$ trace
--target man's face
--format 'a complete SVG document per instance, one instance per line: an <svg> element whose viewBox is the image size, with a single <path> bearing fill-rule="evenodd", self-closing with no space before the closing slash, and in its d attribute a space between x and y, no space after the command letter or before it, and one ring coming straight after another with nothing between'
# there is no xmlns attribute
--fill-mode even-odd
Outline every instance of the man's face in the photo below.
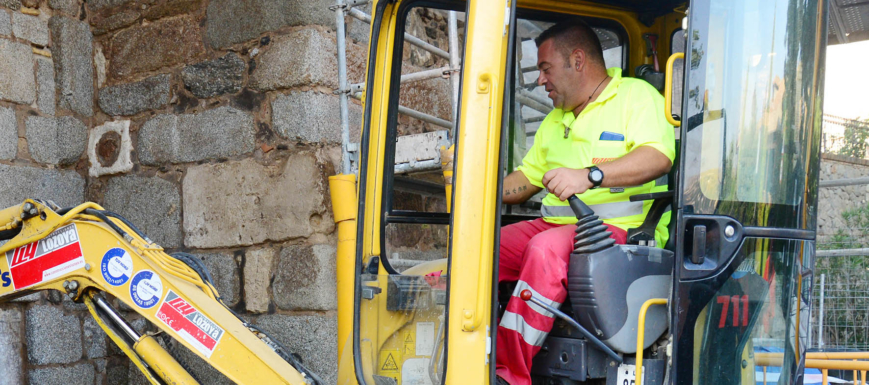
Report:
<svg viewBox="0 0 869 385"><path fill-rule="evenodd" d="M537 66L539 71L538 85L544 86L549 98L553 101L554 107L571 109L576 106L565 106L565 100L573 100L572 95L579 86L576 82L576 71L571 67L564 56L555 49L554 39L548 39L539 46L537 54L538 58Z"/></svg>

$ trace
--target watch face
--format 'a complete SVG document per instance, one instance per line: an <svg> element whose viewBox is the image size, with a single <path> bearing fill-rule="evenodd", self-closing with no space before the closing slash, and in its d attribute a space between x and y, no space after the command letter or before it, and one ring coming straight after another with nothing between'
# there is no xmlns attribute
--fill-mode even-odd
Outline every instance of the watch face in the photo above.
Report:
<svg viewBox="0 0 869 385"><path fill-rule="evenodd" d="M603 175L602 171L598 170L592 170L589 175L593 181L598 182L602 181Z"/></svg>

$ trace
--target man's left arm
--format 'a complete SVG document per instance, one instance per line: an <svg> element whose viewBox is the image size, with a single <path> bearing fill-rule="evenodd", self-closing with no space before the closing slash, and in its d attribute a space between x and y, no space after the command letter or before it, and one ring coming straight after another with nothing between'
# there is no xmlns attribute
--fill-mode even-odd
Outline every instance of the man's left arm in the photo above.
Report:
<svg viewBox="0 0 869 385"><path fill-rule="evenodd" d="M672 165L670 159L658 150L650 146L640 146L621 157L612 161L597 165L604 175L601 187L621 187L638 186L658 178L668 173ZM547 189L563 201L575 194L581 194L594 186L588 178L589 169L556 168L545 173L542 182Z"/></svg>

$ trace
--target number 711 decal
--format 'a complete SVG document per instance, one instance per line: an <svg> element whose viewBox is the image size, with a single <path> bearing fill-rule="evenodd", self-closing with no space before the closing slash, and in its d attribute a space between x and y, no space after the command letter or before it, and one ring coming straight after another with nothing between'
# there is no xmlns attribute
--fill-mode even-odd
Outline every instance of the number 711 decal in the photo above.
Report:
<svg viewBox="0 0 869 385"><path fill-rule="evenodd" d="M738 296L738 295L732 296L717 296L717 303L722 305L722 309L720 319L718 324L718 328L724 328L729 326L734 327L747 327L749 318L749 300L747 295ZM733 304L732 309L732 325L727 324L728 317L727 316L731 304ZM742 316L740 319L740 303L742 306Z"/></svg>

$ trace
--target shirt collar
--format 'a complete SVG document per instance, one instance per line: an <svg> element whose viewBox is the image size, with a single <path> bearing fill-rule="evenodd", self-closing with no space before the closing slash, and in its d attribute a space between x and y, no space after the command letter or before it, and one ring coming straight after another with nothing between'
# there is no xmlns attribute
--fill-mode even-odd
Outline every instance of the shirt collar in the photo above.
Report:
<svg viewBox="0 0 869 385"><path fill-rule="evenodd" d="M614 67L607 69L607 75L611 77L612 79L599 96L586 107L582 112L589 110L589 107L601 103L610 99L617 94L618 87L622 81L622 68ZM559 109L554 109L553 112L560 115L555 116L556 120L566 126L570 126L576 119L572 111L566 111Z"/></svg>

